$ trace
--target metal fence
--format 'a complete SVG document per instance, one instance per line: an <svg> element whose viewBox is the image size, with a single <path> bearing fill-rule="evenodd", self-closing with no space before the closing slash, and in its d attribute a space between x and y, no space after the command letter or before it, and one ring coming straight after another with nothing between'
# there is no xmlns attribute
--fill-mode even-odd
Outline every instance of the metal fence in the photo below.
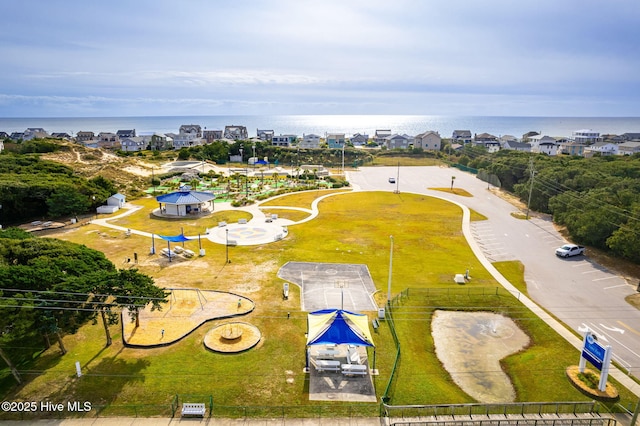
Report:
<svg viewBox="0 0 640 426"><path fill-rule="evenodd" d="M397 418L417 418L427 417L436 419L440 417L465 417L499 415L505 416L512 415L535 415L540 416L546 414L562 415L569 414L574 415L599 413L601 405L593 401L586 402L534 402L487 404L480 403L460 404L416 405L404 405L396 406L383 404L383 416Z"/></svg>
<svg viewBox="0 0 640 426"><path fill-rule="evenodd" d="M396 425L401 426L497 426L616 426L617 422L615 419L606 417L575 417L573 418L537 419L485 419L467 420L417 421L405 421L389 422L390 426Z"/></svg>

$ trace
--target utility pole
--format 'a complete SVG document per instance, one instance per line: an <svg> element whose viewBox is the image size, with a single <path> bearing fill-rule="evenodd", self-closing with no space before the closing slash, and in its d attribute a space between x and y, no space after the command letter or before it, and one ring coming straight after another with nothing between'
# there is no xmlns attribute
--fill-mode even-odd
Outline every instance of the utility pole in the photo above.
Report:
<svg viewBox="0 0 640 426"><path fill-rule="evenodd" d="M529 166L530 172L530 187L527 206L526 219L528 220L529 218L530 206L532 195L533 183L534 185L535 171L533 162L533 158L534 157L530 158Z"/></svg>
<svg viewBox="0 0 640 426"><path fill-rule="evenodd" d="M389 267L388 286L387 303L390 307L391 299L391 292L392 272L393 250L393 237L391 234L390 239L390 258Z"/></svg>

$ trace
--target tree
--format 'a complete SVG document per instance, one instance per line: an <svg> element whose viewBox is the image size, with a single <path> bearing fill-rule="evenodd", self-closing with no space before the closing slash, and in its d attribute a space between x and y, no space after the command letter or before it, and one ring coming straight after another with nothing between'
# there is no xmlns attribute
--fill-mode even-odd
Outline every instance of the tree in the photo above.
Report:
<svg viewBox="0 0 640 426"><path fill-rule="evenodd" d="M118 270L116 281L115 281L111 290L114 297L114 304L127 309L133 322L134 320L137 328L139 325L139 312L151 303L153 310L162 310L162 304L167 302L168 293L155 285L153 279L145 274L139 273L137 269Z"/></svg>

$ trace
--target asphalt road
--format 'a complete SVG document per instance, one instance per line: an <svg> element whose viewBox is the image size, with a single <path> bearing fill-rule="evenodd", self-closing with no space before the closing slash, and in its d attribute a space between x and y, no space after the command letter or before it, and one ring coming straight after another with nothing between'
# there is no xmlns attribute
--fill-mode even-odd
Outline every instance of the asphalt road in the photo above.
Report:
<svg viewBox="0 0 640 426"><path fill-rule="evenodd" d="M624 297L637 292L637 283L630 283L589 259L589 255L563 259L555 257L554 250L565 242L549 219L533 216L528 220L517 219L510 214L519 210L489 190L487 184L474 176L455 169L443 167L377 167L363 168L356 172L350 172L349 177L354 187L364 190L379 190L426 194L457 201L489 218L485 221L473 222L471 226L473 235L488 260L492 261L520 260L525 266L525 277L530 298L575 331L584 332L588 326L597 336L600 343L612 346L614 360L626 371L640 377L640 311L626 303ZM453 186L470 192L474 197L459 196L441 191L434 191L427 188L450 188L454 175ZM390 176L398 179L395 184L389 183ZM580 356L576 352L576 364Z"/></svg>

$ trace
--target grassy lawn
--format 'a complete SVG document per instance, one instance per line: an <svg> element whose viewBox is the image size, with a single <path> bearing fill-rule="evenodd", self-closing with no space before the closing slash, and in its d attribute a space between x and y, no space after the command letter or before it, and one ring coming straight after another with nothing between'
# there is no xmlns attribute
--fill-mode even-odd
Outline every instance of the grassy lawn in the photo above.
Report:
<svg viewBox="0 0 640 426"><path fill-rule="evenodd" d="M456 205L423 195L382 192L346 192L320 201L320 216L307 223L290 227L287 239L260 246L241 246L229 248L230 264L225 263L225 247L201 240L207 256L169 263L149 253L150 239L138 236L125 237L122 232L87 224L55 235L59 238L80 243L102 251L120 268L132 266L122 262L134 252L139 253L139 270L154 277L157 284L164 287L188 287L235 292L255 301L256 311L238 319L258 326L264 338L257 347L237 355L216 354L203 349L204 335L220 321L205 325L175 345L153 349L134 349L122 347L120 326L113 326L114 344L105 349L102 324L87 324L75 335L64 337L69 354L59 357L55 346L20 369L31 370L26 385L15 389L9 374L0 383L4 400L88 400L98 404L168 404L175 394L213 395L216 406L327 405L308 401L308 377L304 374L306 313L301 311L298 286L292 286L289 300L281 300L282 281L276 277L277 270L288 261L352 263L367 265L378 291L374 296L381 307L386 299L391 234L394 242L392 288L393 295L407 288L417 289L398 311L398 332L402 345L402 360L390 403L400 404L469 402L469 398L455 385L436 359L429 328L432 309L488 309L511 315L533 339L530 348L507 359L502 365L512 376L520 400L535 401L587 399L571 388L563 374L564 367L577 363L579 355L511 296L494 294L498 284L482 266L468 246L460 228L462 212ZM154 199L144 198L133 203L145 208L116 222L122 226L163 235L198 234L222 220L232 222L249 214L238 211L217 212L200 220L170 221L149 217L150 210L158 206ZM379 398L387 384L396 350L386 323L373 334L380 376L373 378ZM450 296L448 289L460 290L453 282L453 275L469 270L473 281L461 288L488 293L486 297ZM273 204L306 207L326 190L294 194L274 200ZM79 380L74 377L74 361L80 361L85 375ZM198 249L198 241L188 241L187 248ZM515 269L506 276L522 272ZM514 269L510 264L500 270Z"/></svg>
<svg viewBox="0 0 640 426"><path fill-rule="evenodd" d="M432 166L442 164L442 161L434 158L421 157L413 157L391 156L375 156L372 163L366 165L369 166Z"/></svg>

